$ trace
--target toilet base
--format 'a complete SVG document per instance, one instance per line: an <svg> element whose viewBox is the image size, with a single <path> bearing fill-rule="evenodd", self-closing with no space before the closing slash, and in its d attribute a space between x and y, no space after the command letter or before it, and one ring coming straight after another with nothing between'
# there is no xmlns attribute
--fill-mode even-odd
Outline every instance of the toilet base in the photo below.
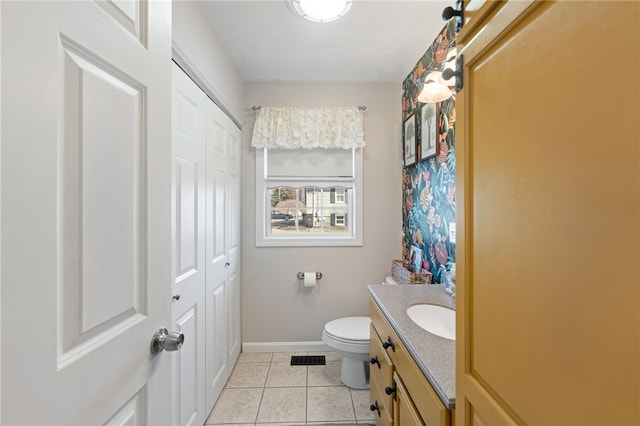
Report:
<svg viewBox="0 0 640 426"><path fill-rule="evenodd" d="M342 361L340 380L348 387L356 389L369 389L369 364L368 359L364 361L361 359L345 357L343 354Z"/></svg>

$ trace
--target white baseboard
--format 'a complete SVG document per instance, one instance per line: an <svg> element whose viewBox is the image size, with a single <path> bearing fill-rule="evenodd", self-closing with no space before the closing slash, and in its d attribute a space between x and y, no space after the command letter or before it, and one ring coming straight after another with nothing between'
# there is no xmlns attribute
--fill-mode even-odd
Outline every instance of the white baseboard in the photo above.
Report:
<svg viewBox="0 0 640 426"><path fill-rule="evenodd" d="M253 352L317 352L332 351L321 341L312 341L308 342L242 342L242 352L248 353Z"/></svg>

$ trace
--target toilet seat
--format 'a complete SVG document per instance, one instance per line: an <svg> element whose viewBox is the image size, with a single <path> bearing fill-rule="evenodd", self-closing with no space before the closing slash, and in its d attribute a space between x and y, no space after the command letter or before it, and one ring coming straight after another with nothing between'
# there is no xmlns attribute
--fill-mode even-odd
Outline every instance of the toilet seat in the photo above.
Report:
<svg viewBox="0 0 640 426"><path fill-rule="evenodd" d="M324 330L327 335L336 340L347 343L368 343L370 339L370 317L347 317L331 321L325 324Z"/></svg>

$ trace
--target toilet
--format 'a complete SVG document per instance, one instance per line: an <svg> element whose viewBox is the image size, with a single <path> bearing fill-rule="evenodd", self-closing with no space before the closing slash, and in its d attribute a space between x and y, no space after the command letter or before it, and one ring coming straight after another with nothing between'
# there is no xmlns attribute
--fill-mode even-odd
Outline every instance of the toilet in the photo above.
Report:
<svg viewBox="0 0 640 426"><path fill-rule="evenodd" d="M369 363L370 341L370 317L347 317L334 320L325 324L322 337L323 342L332 350L342 355L341 375L340 376L341 381L350 388L359 389L369 389Z"/></svg>

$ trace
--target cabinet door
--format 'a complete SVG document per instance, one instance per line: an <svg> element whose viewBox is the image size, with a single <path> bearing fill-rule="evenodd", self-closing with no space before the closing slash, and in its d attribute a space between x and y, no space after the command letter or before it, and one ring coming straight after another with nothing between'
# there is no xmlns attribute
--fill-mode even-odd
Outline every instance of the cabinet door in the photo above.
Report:
<svg viewBox="0 0 640 426"><path fill-rule="evenodd" d="M457 424L639 424L640 331L638 286L640 196L639 151L640 2L520 2L486 4L492 10L458 35L458 50L464 57L464 88L457 94L458 249Z"/></svg>
<svg viewBox="0 0 640 426"><path fill-rule="evenodd" d="M413 403L407 391L398 375L394 374L395 397L394 404L394 417L393 415L394 424L404 426L425 426Z"/></svg>

